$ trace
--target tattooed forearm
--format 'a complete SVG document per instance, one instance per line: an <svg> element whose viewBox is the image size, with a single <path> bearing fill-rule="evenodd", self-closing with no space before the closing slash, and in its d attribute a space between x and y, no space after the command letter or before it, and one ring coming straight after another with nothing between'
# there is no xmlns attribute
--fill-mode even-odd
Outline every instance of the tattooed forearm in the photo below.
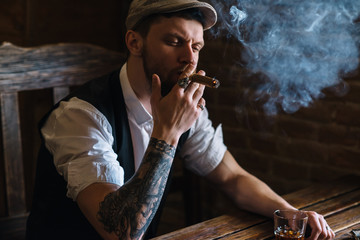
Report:
<svg viewBox="0 0 360 240"><path fill-rule="evenodd" d="M100 222L102 222L106 231L115 233L119 239L125 239L128 235L132 239L140 239L146 231L158 208L165 188L168 176L175 153L175 147L155 138L151 138L149 145L145 154L143 161L136 174L128 182L115 192L109 194L105 197L104 201L100 203L100 208L97 216Z"/></svg>

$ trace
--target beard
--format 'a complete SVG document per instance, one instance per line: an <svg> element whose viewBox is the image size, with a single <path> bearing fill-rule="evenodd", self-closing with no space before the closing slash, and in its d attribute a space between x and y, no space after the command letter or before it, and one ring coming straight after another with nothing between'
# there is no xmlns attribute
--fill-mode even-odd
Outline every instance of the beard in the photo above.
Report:
<svg viewBox="0 0 360 240"><path fill-rule="evenodd" d="M160 78L161 82L161 94L163 97L167 95L171 90L176 82L177 81L175 81L171 79L172 73L171 71L166 71L163 66L164 64L165 63L155 62L154 61L155 58L153 58L147 49L146 45L144 45L143 48L142 58L145 74L149 83L150 88L151 88L152 82L152 76L153 74L157 74Z"/></svg>

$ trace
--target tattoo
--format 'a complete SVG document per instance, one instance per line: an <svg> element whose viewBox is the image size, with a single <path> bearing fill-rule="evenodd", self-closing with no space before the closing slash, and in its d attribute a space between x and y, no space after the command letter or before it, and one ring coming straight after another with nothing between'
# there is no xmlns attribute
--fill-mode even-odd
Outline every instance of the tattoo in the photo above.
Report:
<svg viewBox="0 0 360 240"><path fill-rule="evenodd" d="M98 220L103 223L105 230L110 233L113 232L117 235L119 239L125 239L128 235L133 239L141 239L144 235L154 216L158 208L167 182L168 176L175 153L175 147L168 144L164 141L151 138L142 163L135 175L125 184L118 190L107 195L100 204L100 208L97 215Z"/></svg>

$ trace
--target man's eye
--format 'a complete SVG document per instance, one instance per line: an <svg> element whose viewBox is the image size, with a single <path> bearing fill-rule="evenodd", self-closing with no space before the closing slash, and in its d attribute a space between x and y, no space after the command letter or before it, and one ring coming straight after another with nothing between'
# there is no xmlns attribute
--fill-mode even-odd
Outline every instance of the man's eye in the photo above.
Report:
<svg viewBox="0 0 360 240"><path fill-rule="evenodd" d="M172 45L170 46L175 46L179 45L179 41L174 40L170 40L166 42L168 43L166 44Z"/></svg>
<svg viewBox="0 0 360 240"><path fill-rule="evenodd" d="M197 52L199 52L200 51L202 47L200 46L193 46L193 50Z"/></svg>

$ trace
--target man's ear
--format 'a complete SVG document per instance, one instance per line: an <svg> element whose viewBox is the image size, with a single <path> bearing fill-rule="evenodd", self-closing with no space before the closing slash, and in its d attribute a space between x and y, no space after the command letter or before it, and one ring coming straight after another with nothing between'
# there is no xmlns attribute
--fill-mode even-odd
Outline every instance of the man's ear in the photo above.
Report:
<svg viewBox="0 0 360 240"><path fill-rule="evenodd" d="M143 44L143 40L142 36L138 33L132 30L128 30L125 37L125 41L128 49L130 53L131 54L135 56L141 56L142 54Z"/></svg>

